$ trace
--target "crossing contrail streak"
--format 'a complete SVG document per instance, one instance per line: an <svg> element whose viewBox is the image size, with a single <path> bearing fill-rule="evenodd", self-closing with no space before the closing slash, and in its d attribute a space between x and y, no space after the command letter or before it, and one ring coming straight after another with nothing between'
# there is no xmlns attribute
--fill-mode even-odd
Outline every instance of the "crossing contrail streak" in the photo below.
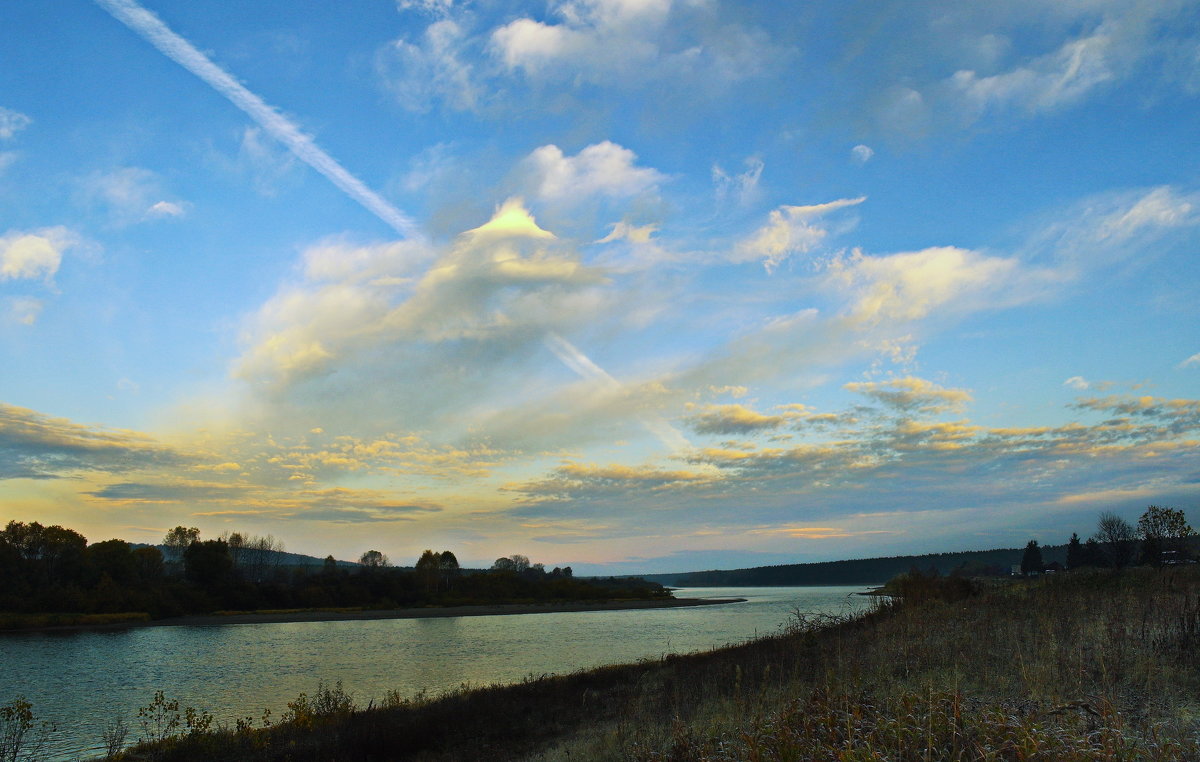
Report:
<svg viewBox="0 0 1200 762"><path fill-rule="evenodd" d="M327 178L337 187L403 236L409 238L421 238L419 228L412 219L386 201L343 167L288 119L238 82L187 41L169 28L154 14L132 0L94 0L98 5L150 43L165 55L207 83L250 117L300 159Z"/></svg>
<svg viewBox="0 0 1200 762"><path fill-rule="evenodd" d="M338 188L404 237L423 238L419 228L412 219L381 197L343 167L292 122L237 81L189 42L174 32L153 13L132 0L94 0L97 4L168 57L208 84L283 144L295 155L329 180ZM620 383L564 338L551 331L545 339L546 346L565 364L583 378L604 381L613 391L623 388ZM689 448L691 444L665 420L654 415L641 421L669 449L676 451Z"/></svg>
<svg viewBox="0 0 1200 762"><path fill-rule="evenodd" d="M621 391L624 385L595 363L580 350L564 338L553 332L549 332L544 340L545 345L566 365L582 377L601 382L611 391ZM666 420L656 415L641 416L641 423L671 451L678 452L690 449L692 444Z"/></svg>

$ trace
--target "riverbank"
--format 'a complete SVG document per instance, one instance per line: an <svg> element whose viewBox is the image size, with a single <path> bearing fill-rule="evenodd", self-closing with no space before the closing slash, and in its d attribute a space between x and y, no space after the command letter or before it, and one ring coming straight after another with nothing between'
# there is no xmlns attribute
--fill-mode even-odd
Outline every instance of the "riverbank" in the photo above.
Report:
<svg viewBox="0 0 1200 762"><path fill-rule="evenodd" d="M194 732L128 753L127 758L189 759L340 760L358 759L604 761L870 758L992 760L1031 758L1065 760L1139 759L1160 762L1200 758L1200 600L1200 572L1193 568L1063 574L996 587L976 587L933 577L908 581L903 599L882 599L874 611L862 617L796 617L786 632L728 648L424 697L391 696L369 708L358 707L338 686L325 685L291 703L281 722L270 726Z"/></svg>
<svg viewBox="0 0 1200 762"><path fill-rule="evenodd" d="M50 624L0 630L0 638L5 633L25 632L100 631L152 627L183 626L208 626L370 620L463 617L651 609L714 605L743 602L744 598L700 599L666 598L567 602L497 604L389 609L321 609L243 612L223 612L206 615L191 615L154 620L140 614L128 615L129 619L116 621L106 620L66 624Z"/></svg>

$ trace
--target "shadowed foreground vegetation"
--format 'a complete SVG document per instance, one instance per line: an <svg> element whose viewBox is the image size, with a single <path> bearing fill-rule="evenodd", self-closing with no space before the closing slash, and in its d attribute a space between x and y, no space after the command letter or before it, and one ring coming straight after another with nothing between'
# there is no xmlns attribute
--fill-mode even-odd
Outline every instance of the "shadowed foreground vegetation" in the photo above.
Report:
<svg viewBox="0 0 1200 762"><path fill-rule="evenodd" d="M1200 570L1193 567L1083 571L1031 580L985 585L913 572L900 582L905 598L883 599L875 612L854 620L798 614L783 633L723 649L522 682L406 699L395 695L363 708L337 684L296 700L274 726L247 718L234 728L217 729L202 715L175 708L175 725L156 743L132 748L116 758L170 760L200 759L631 760L1200 760Z"/></svg>

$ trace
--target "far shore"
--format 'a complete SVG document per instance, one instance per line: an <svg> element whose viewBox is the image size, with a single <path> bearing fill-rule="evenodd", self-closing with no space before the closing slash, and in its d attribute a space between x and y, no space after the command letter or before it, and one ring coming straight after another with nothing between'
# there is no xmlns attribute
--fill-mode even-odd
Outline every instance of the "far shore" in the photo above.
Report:
<svg viewBox="0 0 1200 762"><path fill-rule="evenodd" d="M493 604L349 611L339 610L319 610L192 615L153 620L132 621L93 625L86 624L54 626L5 631L0 633L63 631L106 631L150 627L177 626L218 626L242 624L268 624L313 622L484 616L674 608L745 602L745 598L675 598L656 600L627 600L560 602L541 604Z"/></svg>

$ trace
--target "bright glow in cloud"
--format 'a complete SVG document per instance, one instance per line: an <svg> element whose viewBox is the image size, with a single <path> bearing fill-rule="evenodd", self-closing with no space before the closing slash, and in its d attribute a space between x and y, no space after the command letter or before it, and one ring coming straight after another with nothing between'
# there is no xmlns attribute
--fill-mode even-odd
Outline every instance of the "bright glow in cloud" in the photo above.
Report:
<svg viewBox="0 0 1200 762"><path fill-rule="evenodd" d="M188 42L168 28L159 18L132 0L96 0L97 4L153 45L161 52L207 83L248 115L266 131L289 148L295 155L330 180L337 187L403 236L412 237L420 234L414 222L347 171L288 119L247 89Z"/></svg>

